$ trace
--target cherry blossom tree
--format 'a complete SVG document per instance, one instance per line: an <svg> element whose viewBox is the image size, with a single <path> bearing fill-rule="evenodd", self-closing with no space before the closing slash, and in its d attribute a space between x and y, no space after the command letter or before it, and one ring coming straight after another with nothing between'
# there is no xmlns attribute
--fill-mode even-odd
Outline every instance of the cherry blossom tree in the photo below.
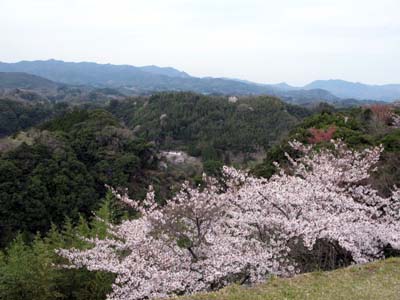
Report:
<svg viewBox="0 0 400 300"><path fill-rule="evenodd" d="M396 128L400 128L400 116L396 114L393 114L392 117L392 126L394 126Z"/></svg>
<svg viewBox="0 0 400 300"><path fill-rule="evenodd" d="M387 125L391 125L394 127L399 128L400 126L400 117L399 115L395 113L395 107L390 105L375 104L368 107L371 110L375 120L379 122L383 123Z"/></svg>
<svg viewBox="0 0 400 300"><path fill-rule="evenodd" d="M116 195L124 203L137 209L141 214L140 218L125 221L116 226L109 225L110 237L103 240L96 238L87 240L94 246L88 249L60 249L58 253L69 260L73 267L85 267L89 270L99 270L118 274L111 293L107 298L111 300L124 299L131 300L166 297L216 289L233 282L259 282L265 280L269 275L290 276L302 269L292 256L296 244L311 250L319 240L325 240L338 245L350 253L354 263L362 263L384 257L383 249L389 245L395 249L400 249L400 192L396 188L390 198L383 198L369 186L362 184L379 159L382 148L378 147L359 152L350 150L340 141L332 142L332 148L319 150L294 141L291 146L305 155L297 160L288 157L293 169L288 174L282 170L270 179L256 178L242 171L227 167L223 169L224 181L221 185L213 178L204 177L205 186L194 188L184 183L180 192L162 206L157 205L152 188L143 202L131 200L125 195Z"/></svg>
<svg viewBox="0 0 400 300"><path fill-rule="evenodd" d="M375 104L375 105L368 106L371 110L375 119L380 122L387 124L389 123L391 119L393 114L392 112L392 108L388 105L379 104Z"/></svg>

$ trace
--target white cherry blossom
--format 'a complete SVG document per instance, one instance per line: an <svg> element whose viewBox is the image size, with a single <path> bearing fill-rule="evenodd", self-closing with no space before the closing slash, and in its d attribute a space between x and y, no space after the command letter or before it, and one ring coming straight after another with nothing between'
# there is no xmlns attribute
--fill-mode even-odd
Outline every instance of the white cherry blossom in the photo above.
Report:
<svg viewBox="0 0 400 300"><path fill-rule="evenodd" d="M62 249L58 251L61 256L66 257L74 266L115 273L117 277L108 300L133 300L166 297L216 289L233 282L261 282L270 275L289 276L299 271L290 254L293 242L301 243L310 250L321 239L334 242L350 253L355 263L362 263L383 257L383 249L388 245L400 249L400 192L396 187L391 198L383 198L372 188L361 183L369 174L379 159L382 148L378 147L359 152L350 150L341 141L332 141L332 150L324 149L318 151L313 148L294 141L291 147L304 152L304 156L298 159L289 158L293 166L290 174L280 171L270 179L256 178L242 171L227 167L223 169L225 181L220 186L215 179L205 178L208 186L195 188L185 184L176 196L161 207L156 204L152 187L143 202L131 200L125 195L118 195L122 202L135 208L142 214L140 218L126 221L109 229L113 237L104 240L92 239L93 247L85 250L71 249Z"/></svg>

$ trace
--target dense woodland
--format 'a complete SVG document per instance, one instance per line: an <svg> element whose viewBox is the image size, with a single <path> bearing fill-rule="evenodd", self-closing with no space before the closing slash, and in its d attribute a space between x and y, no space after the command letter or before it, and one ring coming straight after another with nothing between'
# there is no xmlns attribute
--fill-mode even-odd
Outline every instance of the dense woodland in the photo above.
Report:
<svg viewBox="0 0 400 300"><path fill-rule="evenodd" d="M307 145L313 145L318 149L330 148L330 139L341 139L352 149L360 150L382 144L384 149L378 164L378 171L366 180L383 196L389 195L393 185L400 185L400 147L399 110L394 107L378 105L341 110L325 105L309 109L285 103L274 97L243 97L236 99L220 96L207 96L190 93L162 93L151 96L143 96L116 100L73 104L0 99L0 167L0 299L104 299L111 290L114 274L102 272L90 272L84 269L64 269L53 266L63 264L67 261L56 254L55 249L75 247L85 250L90 246L77 236L107 236L106 221L117 223L136 216L137 210L121 205L107 189L106 184L120 191L127 187L133 199L143 199L148 185L154 185L156 202L161 204L176 191L175 187L185 180L202 185L201 172L172 174L170 170L160 169L160 150L180 150L201 160L204 170L219 177L222 165L232 165L243 168L251 167L251 173L256 176L269 178L278 171L274 161L289 169L289 162L284 152L298 159L303 155L289 146L288 142L295 139ZM315 270L322 266L313 264Z"/></svg>
<svg viewBox="0 0 400 300"><path fill-rule="evenodd" d="M228 101L227 97L216 97L206 96L190 93L163 93L146 98L141 98L119 102L115 101L110 102L109 110L120 119L138 135L146 139L155 141L161 149L182 149L195 156L200 156L205 160L221 160L228 164L230 160L230 152L234 156L240 153L249 155L258 151L266 149L275 143L303 118L310 115L310 111L301 107L287 104L276 98L267 96L236 99Z"/></svg>
<svg viewBox="0 0 400 300"><path fill-rule="evenodd" d="M56 115L58 110L55 106L53 109L50 105L42 104L32 104L23 102L19 102L7 99L1 99L0 104L0 137L3 137L31 127L45 120L55 113Z"/></svg>
<svg viewBox="0 0 400 300"><path fill-rule="evenodd" d="M131 132L119 124L118 120L105 110L73 110L46 123L28 133L20 143L3 152L0 161L1 177L1 241L4 246L18 231L34 234L38 232L45 234L53 224L61 227L66 217L76 222L81 214L86 217L90 216L93 210L99 208L99 201L105 194L105 184L117 187L128 187L134 184L144 188L141 177L143 170L152 168L154 162L152 148L149 144L140 139L134 139ZM138 191L137 186L133 190Z"/></svg>

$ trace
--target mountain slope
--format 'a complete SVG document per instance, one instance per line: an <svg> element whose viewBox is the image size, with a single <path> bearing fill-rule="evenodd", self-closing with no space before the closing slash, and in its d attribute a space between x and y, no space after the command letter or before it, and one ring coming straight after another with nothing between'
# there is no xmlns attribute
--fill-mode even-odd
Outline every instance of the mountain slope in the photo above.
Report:
<svg viewBox="0 0 400 300"><path fill-rule="evenodd" d="M140 67L141 70L150 73L155 74L168 76L170 77L187 78L191 77L190 75L185 72L177 70L177 69L170 67L160 67L152 65L150 66L148 66Z"/></svg>
<svg viewBox="0 0 400 300"><path fill-rule="evenodd" d="M49 60L45 61L23 61L16 63L0 63L0 71L15 72L24 72L40 76L55 81L71 84L96 85L116 85L124 83L134 78L139 78L150 79L156 75L143 71L135 67L123 65L118 66L109 64L103 65L88 62L76 63L53 60Z"/></svg>
<svg viewBox="0 0 400 300"><path fill-rule="evenodd" d="M314 103L319 100L320 101L325 101L330 103L334 103L340 99L329 92L323 89L312 89L308 90L298 89L287 89L279 93L280 97L287 102L291 102L295 104L301 104Z"/></svg>
<svg viewBox="0 0 400 300"><path fill-rule="evenodd" d="M38 76L25 73L13 72L0 72L0 88L7 89L14 89L18 88L23 89L42 89L51 90L56 89L61 86L61 85L52 81Z"/></svg>

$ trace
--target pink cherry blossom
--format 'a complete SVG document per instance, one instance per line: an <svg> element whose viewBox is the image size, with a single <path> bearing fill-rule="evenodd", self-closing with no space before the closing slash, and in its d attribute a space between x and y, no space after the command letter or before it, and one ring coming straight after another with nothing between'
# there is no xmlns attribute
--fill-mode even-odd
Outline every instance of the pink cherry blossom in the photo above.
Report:
<svg viewBox="0 0 400 300"><path fill-rule="evenodd" d="M355 263L362 263L383 257L383 248L389 245L396 249L400 249L400 191L395 187L391 198L382 198L377 191L368 186L362 184L379 159L383 147L377 147L360 152L349 149L340 141L332 141L332 149L317 150L293 140L290 146L305 153L303 157L296 159L289 158L293 168L289 174L281 170L270 179L256 178L242 171L228 167L223 167L224 181L221 185L214 179L206 177L207 186L194 188L186 183L175 197L159 208L154 198L154 192L152 188L143 202L131 200L125 195L117 195L122 202L135 208L141 213L141 217L110 228L111 237L104 240L92 239L93 247L85 250L71 249L62 249L57 252L69 260L73 266L116 273L117 277L108 300L132 300L167 297L216 289L233 282L262 282L270 275L289 276L299 271L290 254L293 242L301 243L310 250L319 239L335 242L351 254Z"/></svg>

